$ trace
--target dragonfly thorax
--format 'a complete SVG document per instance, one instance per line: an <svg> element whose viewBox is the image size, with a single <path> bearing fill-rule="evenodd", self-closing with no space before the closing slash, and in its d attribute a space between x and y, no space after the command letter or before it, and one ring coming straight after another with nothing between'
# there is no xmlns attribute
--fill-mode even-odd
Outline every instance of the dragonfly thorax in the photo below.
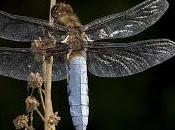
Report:
<svg viewBox="0 0 175 130"><path fill-rule="evenodd" d="M72 28L69 32L68 34L67 43L69 46L71 50L76 51L84 50L85 45L86 41L84 40L85 38L84 39L85 36L84 31L83 33L80 29L76 28Z"/></svg>

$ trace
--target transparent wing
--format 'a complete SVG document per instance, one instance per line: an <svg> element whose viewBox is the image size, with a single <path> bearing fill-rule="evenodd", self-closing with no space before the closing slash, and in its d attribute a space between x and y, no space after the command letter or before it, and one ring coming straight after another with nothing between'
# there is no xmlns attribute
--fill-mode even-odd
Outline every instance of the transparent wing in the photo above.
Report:
<svg viewBox="0 0 175 130"><path fill-rule="evenodd" d="M147 28L152 25L165 13L168 8L169 5L167 1L165 0L147 0L142 3L134 7L127 11L120 13L113 14L93 21L85 26L85 31L89 40L112 39L110 38L123 38L135 35L143 31Z"/></svg>
<svg viewBox="0 0 175 130"><path fill-rule="evenodd" d="M104 77L120 77L130 75L141 72L151 67L161 63L175 55L175 43L172 41L165 39L156 39L154 40L149 40L141 41L130 43L101 43L99 42L95 43L91 43L88 45L88 49L87 53L88 57L88 70L93 74L97 76Z"/></svg>
<svg viewBox="0 0 175 130"><path fill-rule="evenodd" d="M63 35L65 35L65 29L62 27L58 25L57 24L54 30L49 24L48 21L43 20L39 19L22 16L14 15L1 11L0 12L0 38L3 38L9 40L23 42L31 42L35 39L38 39L38 37L43 37L49 30L57 39L57 41L60 41Z"/></svg>
<svg viewBox="0 0 175 130"><path fill-rule="evenodd" d="M0 75L1 75L17 79L22 80L27 80L29 75L31 72L35 73L39 72L42 76L42 61L37 59L34 54L34 51L30 50L32 49L16 48L0 48ZM56 49L48 49L47 52L48 53L52 54L54 59L53 62L53 73L52 80L55 81L61 80L67 77L67 70L65 57L66 51L55 48Z"/></svg>

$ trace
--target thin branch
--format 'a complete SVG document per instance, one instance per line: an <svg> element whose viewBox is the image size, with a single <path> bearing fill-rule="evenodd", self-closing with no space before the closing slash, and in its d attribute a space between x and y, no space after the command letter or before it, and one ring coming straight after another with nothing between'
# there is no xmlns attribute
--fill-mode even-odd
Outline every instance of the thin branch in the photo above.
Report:
<svg viewBox="0 0 175 130"><path fill-rule="evenodd" d="M49 22L52 26L53 22L53 20L51 16L51 11L52 7L56 4L56 0L50 0L50 11L49 18Z"/></svg>
<svg viewBox="0 0 175 130"><path fill-rule="evenodd" d="M43 96L42 91L43 90L39 89L39 93L42 105L42 106L45 111L45 106Z"/></svg>
<svg viewBox="0 0 175 130"><path fill-rule="evenodd" d="M36 110L36 111L43 121L45 122L45 119L41 112L37 109Z"/></svg>
<svg viewBox="0 0 175 130"><path fill-rule="evenodd" d="M33 118L34 120L33 114L33 110L30 114L31 125L29 125L33 127Z"/></svg>
<svg viewBox="0 0 175 130"><path fill-rule="evenodd" d="M41 87L41 91L44 95L45 93L45 92Z"/></svg>

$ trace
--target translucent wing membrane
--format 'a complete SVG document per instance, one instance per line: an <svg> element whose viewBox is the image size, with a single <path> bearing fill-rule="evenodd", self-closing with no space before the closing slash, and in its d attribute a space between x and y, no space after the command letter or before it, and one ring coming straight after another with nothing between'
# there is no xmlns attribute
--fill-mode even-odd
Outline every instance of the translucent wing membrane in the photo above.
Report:
<svg viewBox="0 0 175 130"><path fill-rule="evenodd" d="M43 37L49 30L52 35L53 33L57 39L57 41L61 41L62 40L61 38L65 33L65 31L63 27L56 25L55 29L54 29L49 25L47 21L34 18L27 17L23 16L14 15L1 11L0 12L0 38L2 38L14 41L25 42L31 42L35 39L38 39L38 37Z"/></svg>
<svg viewBox="0 0 175 130"><path fill-rule="evenodd" d="M93 21L85 26L85 31L89 40L112 39L110 38L123 38L135 35L143 31L147 28L152 25L165 13L168 8L169 5L167 1L165 0L147 0L142 3L134 7L127 11L120 13L118 13L104 17L101 18Z"/></svg>
<svg viewBox="0 0 175 130"><path fill-rule="evenodd" d="M93 74L97 76L104 77L120 77L129 75L144 71L145 70L155 65L159 64L175 55L175 43L169 40L165 39L158 39L154 40L149 40L141 41L130 43L104 43L99 42L95 43L90 43L88 46L88 53L87 51L88 59L88 70Z"/></svg>
<svg viewBox="0 0 175 130"><path fill-rule="evenodd" d="M36 50L32 51L31 49L17 48L0 48L0 75L6 76L17 79L22 80L28 80L29 75L31 72L34 73L40 73L42 76L42 60L38 60L34 54ZM52 77L53 81L57 81L66 78L67 74L67 70L65 58L66 51L61 49L61 50L57 48L52 49L47 49L46 52L52 54L54 59L53 66L53 75Z"/></svg>

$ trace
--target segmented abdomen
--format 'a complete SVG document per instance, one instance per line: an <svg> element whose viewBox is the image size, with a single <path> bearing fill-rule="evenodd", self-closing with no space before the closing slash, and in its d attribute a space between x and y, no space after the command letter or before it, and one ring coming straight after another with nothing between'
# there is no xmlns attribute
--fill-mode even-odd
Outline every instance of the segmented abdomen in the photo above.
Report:
<svg viewBox="0 0 175 130"><path fill-rule="evenodd" d="M69 66L68 88L67 87L68 91L69 99L70 111L72 118L73 123L76 129L77 130L86 130L87 125L88 123L89 107L88 86L87 75L87 71L86 58L82 56L74 56L76 57L72 57L69 61Z"/></svg>

